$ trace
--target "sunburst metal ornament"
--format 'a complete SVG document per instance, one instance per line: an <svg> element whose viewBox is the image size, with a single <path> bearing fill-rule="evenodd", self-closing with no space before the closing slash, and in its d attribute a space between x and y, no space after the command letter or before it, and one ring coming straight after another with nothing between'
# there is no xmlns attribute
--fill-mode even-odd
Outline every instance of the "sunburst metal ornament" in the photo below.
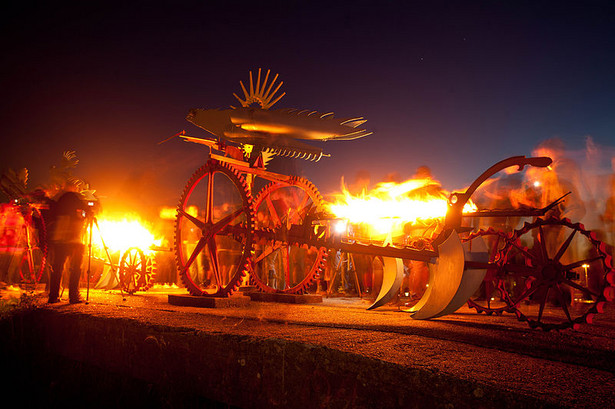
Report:
<svg viewBox="0 0 615 409"><path fill-rule="evenodd" d="M253 75L251 70L249 73L249 93L241 80L240 84L244 94L244 99L240 98L237 94L233 93L236 99L240 102L243 107L248 108L257 104L263 109L268 109L280 100L286 93L284 92L275 98L275 95L283 84L282 80L272 92L271 91L279 75L277 73L265 91L270 73L268 69L263 82L261 85L261 69L259 69L255 88L253 81Z"/></svg>

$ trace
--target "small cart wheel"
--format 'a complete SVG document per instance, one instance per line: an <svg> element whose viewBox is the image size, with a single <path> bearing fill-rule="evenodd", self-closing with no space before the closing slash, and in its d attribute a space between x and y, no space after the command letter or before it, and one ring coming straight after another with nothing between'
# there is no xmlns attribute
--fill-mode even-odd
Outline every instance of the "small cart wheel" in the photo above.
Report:
<svg viewBox="0 0 615 409"><path fill-rule="evenodd" d="M141 249L133 247L124 252L121 258L119 268L119 277L122 290L132 295L137 291L145 291L151 287L153 283L156 271L155 261L153 257L145 254Z"/></svg>

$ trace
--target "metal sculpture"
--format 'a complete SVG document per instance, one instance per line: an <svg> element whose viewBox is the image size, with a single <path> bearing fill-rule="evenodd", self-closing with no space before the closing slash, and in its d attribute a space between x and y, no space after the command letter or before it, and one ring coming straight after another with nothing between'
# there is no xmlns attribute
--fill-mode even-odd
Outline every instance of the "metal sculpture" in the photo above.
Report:
<svg viewBox="0 0 615 409"><path fill-rule="evenodd" d="M249 92L241 81L244 99L235 95L242 106L224 110L192 109L187 116L187 120L214 135L215 139L190 137L183 132L176 135L187 141L207 145L210 149L209 161L193 175L188 182L180 199L175 227L175 245L176 259L182 280L191 294L225 296L234 292L249 269L252 282L260 289L267 292L304 293L323 266L327 250L320 246L312 246L275 236L275 232L285 231L291 227L303 224L308 216L321 209L322 198L314 185L305 179L273 173L266 170L266 164L272 156L277 156L317 161L327 155L319 148L298 140L349 140L367 136L370 132L357 128L366 121L360 117L338 119L331 113L322 114L305 110L268 110L285 95L275 96L283 82L276 85L277 74L269 84L269 70L262 81L259 69L256 85L250 72ZM308 260L308 271L298 275L290 260L297 255ZM271 181L252 199L251 184L255 177ZM270 276L267 264L277 260L283 272L279 277ZM226 197L216 196L221 191L226 191ZM197 209L201 214L191 214L190 209ZM221 151L224 155L214 154L211 150Z"/></svg>
<svg viewBox="0 0 615 409"><path fill-rule="evenodd" d="M186 117L188 121L205 130L220 139L237 143L243 148L245 154L251 163L263 152L272 155L319 161L323 155L322 149L307 144L299 140L351 140L361 138L372 133L358 128L367 121L361 117L337 119L333 113L319 113L315 111L290 109L268 110L286 94L275 95L284 82L280 82L272 92L272 89L279 75L275 75L268 87L269 69L261 85L261 72L259 68L256 85L250 72L249 92L240 80L245 99L242 99L234 94L242 106L224 110L208 109L192 109Z"/></svg>
<svg viewBox="0 0 615 409"><path fill-rule="evenodd" d="M11 265L13 257L17 257L18 261L16 264L21 282L27 285L35 285L41 282L47 262L48 247L47 242L47 227L40 211L46 210L46 204L35 194L28 193L26 189L28 172L25 168L18 172L8 170L0 176L0 190L10 200L10 204L2 206L3 210L0 214L0 226L3 230L0 234L0 251L5 252L11 255ZM11 223L7 223L9 219L14 221Z"/></svg>
<svg viewBox="0 0 615 409"><path fill-rule="evenodd" d="M542 208L525 208L513 210L483 210L463 214L464 206L483 183L500 171L515 166L519 172L527 166L544 168L551 164L551 158L515 156L498 162L478 177L466 191L453 193L449 196L446 216L439 232L408 243L373 243L335 229L336 219L323 209L321 196L313 184L302 178L274 173L265 169L271 155L319 160L325 155L322 150L299 140L350 140L369 135L368 130L356 129L366 121L362 118L337 119L331 114L319 114L314 111L268 110L285 95L275 96L282 83L275 86L277 76L268 84L269 70L262 83L259 69L256 85L250 72L249 90L240 82L245 97L235 96L242 106L225 110L192 109L186 119L210 133L215 137L192 137L183 132L176 135L187 141L204 145L209 148L208 160L189 180L180 199L175 224L175 255L180 276L191 295L228 296L242 284L247 273L260 291L302 294L323 267L327 249L382 257L384 261L383 286L371 309L384 305L399 291L403 273L402 259L427 262L430 267L429 287L420 301L407 311L416 319L428 319L452 313L467 302L479 311L487 314L508 312L536 327L547 330L567 328L591 321L594 314L602 311L605 302L615 299L615 272L604 244L582 226L565 219L541 218L563 201L563 197ZM462 222L470 217L533 217L533 222L509 234L490 229L475 232ZM498 288L505 306L496 307L473 296L483 281ZM578 267L591 264L603 279L597 290L575 281ZM577 237L585 238L593 254L564 262L562 256ZM587 301L581 310L572 311L562 297L564 286L581 292ZM547 229L566 229L570 231L552 255L546 250ZM545 317L544 306L549 292L556 293L561 302L561 315ZM520 295L507 293L502 282L510 276L524 281L525 289ZM528 232L540 251L536 254L521 242ZM269 184L252 196L255 177L269 180ZM531 297L538 306L537 312L525 312L521 304ZM298 275L293 261L298 257L306 268Z"/></svg>

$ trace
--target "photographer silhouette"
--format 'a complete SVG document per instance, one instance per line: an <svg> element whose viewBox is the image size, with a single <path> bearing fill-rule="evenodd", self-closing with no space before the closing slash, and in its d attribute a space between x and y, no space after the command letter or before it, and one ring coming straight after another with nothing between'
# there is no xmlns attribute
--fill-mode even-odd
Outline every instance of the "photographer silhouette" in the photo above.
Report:
<svg viewBox="0 0 615 409"><path fill-rule="evenodd" d="M92 216L93 209L79 192L79 185L78 181L69 180L65 185L62 193L60 193L56 202L53 206L50 213L51 222L49 232L49 239L51 258L51 265L49 303L57 303L59 299L59 289L65 263L69 259L69 302L73 304L82 302L79 292L79 283L81 272L81 266L83 258L85 245L83 240L88 218Z"/></svg>

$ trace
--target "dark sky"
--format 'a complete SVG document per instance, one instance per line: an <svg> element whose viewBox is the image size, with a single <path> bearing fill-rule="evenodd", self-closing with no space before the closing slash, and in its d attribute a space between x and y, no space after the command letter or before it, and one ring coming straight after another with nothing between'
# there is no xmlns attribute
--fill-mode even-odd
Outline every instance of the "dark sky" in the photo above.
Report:
<svg viewBox="0 0 615 409"><path fill-rule="evenodd" d="M176 139L158 146L159 142L183 129L198 137L206 134L183 119L190 108L224 108L237 103L231 93L240 91L239 80L246 82L249 70L268 69L280 74L286 96L275 106L335 112L337 117L364 116L373 135L354 141L322 144L332 156L317 163L299 162L302 172L325 194L338 187L342 175L351 180L358 170L369 170L374 183L393 171L408 179L419 165L428 165L447 189L462 189L490 165L509 156L529 155L538 141L560 136L573 153L584 152L587 135L606 154L615 153L615 3L611 1L471 1L449 2L415 1L377 1L329 2L285 0L277 3L220 1L130 2L41 2L11 1L3 3L1 14L1 167L30 169L30 187L47 181L49 167L59 162L63 150L74 149L81 161L74 174L87 179L107 203L123 202L128 207L175 205L189 175L205 161L206 150Z"/></svg>

